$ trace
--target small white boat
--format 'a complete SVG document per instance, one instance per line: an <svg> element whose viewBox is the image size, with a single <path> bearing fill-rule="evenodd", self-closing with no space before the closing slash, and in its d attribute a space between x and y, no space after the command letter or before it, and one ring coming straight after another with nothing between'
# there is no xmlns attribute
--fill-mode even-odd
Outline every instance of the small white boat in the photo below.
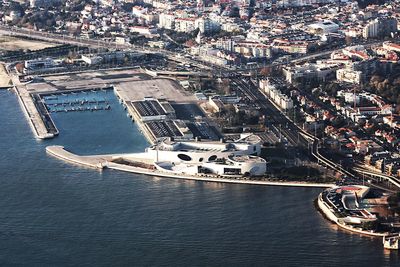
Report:
<svg viewBox="0 0 400 267"><path fill-rule="evenodd" d="M384 236L383 238L383 242L384 248L394 250L398 250L399 248L399 243L400 235L396 235L398 236Z"/></svg>

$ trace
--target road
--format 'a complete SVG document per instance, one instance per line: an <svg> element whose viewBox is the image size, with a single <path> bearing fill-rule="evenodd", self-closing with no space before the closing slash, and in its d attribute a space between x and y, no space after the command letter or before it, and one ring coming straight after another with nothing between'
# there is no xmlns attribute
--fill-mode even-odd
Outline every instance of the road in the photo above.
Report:
<svg viewBox="0 0 400 267"><path fill-rule="evenodd" d="M135 44L119 44L115 42L98 39L88 39L80 37L74 37L67 35L51 33L16 27L12 27L5 25L0 25L0 33L8 35L19 35L62 44L71 44L81 46L85 46L93 48L117 49L132 50L136 50L145 53L161 53L171 60L177 61L186 64L191 64L202 69L212 71L215 76L221 76L225 77L238 72L245 72L253 70L259 70L266 67L276 67L315 59L329 55L330 53L341 49L333 49L314 53L295 58L285 63L272 63L253 68L246 66L239 68L233 69L227 66L221 66L202 61L201 59L192 57L191 58L185 57L178 53L164 49L155 49L147 47L134 45ZM380 44L384 41L371 41L363 44L367 47Z"/></svg>
<svg viewBox="0 0 400 267"><path fill-rule="evenodd" d="M165 56L169 59L175 61L185 64L191 64L199 68L207 70L211 70L211 67L202 63L201 61L184 57L177 53L168 50L162 49L155 49L147 47L134 45L129 43L119 44L115 42L98 39L85 39L87 38L68 36L70 35L59 34L37 31L29 29L14 27L4 25L0 25L0 34L7 35L16 35L28 37L50 42L62 44L68 44L93 48L97 49L99 48L120 50L137 51L150 54L159 53Z"/></svg>

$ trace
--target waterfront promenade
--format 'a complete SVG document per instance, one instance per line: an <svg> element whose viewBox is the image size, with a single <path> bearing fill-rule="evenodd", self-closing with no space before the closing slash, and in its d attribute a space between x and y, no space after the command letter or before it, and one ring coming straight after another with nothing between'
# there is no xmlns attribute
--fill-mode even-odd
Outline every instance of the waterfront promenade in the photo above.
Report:
<svg viewBox="0 0 400 267"><path fill-rule="evenodd" d="M80 156L72 153L66 150L61 146L49 146L45 148L47 152L52 155L63 160L91 168L102 169L106 168L139 174L161 177L178 179L191 180L210 182L229 183L242 184L276 186L308 187L325 188L333 187L335 184L316 183L294 182L259 180L227 178L222 178L210 175L199 176L189 175L177 175L169 173L166 173L155 170L148 169L112 162L113 159L116 159L124 156L124 154L97 155L89 156ZM139 158L137 160L145 163L149 162Z"/></svg>

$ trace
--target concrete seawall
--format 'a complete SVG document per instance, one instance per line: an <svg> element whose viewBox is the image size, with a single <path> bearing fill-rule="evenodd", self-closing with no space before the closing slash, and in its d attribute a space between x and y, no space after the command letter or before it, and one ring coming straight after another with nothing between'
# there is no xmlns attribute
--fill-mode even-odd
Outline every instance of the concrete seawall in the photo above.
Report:
<svg viewBox="0 0 400 267"><path fill-rule="evenodd" d="M210 182L216 182L242 184L261 185L280 186L303 187L309 187L326 188L334 186L333 184L321 184L313 183L291 182L278 182L258 180L231 179L229 178L220 178L211 176L198 176L180 175L176 175L169 173L164 173L159 171L147 170L139 168L110 162L106 164L106 167L112 169L140 174L177 179L192 180Z"/></svg>
<svg viewBox="0 0 400 267"><path fill-rule="evenodd" d="M221 178L211 175L205 176L178 175L176 174L166 173L158 171L116 163L111 161L113 159L125 156L123 154L88 156L79 156L67 151L61 146L50 146L45 149L49 154L66 161L92 168L100 169L107 168L122 171L153 176L169 178L202 181L209 182L230 183L243 184L260 185L281 186L304 187L326 188L335 186L332 184L314 183L296 182L280 182L260 180L251 180L227 178Z"/></svg>
<svg viewBox="0 0 400 267"><path fill-rule="evenodd" d="M322 197L322 193L320 193L317 200L317 203L320 210L329 220L336 224L337 224L338 219L334 214L332 210L323 202Z"/></svg>
<svg viewBox="0 0 400 267"><path fill-rule="evenodd" d="M362 228L357 228L346 225L341 223L337 223L338 226L345 230L357 233L364 235L372 236L375 237L379 237L381 238L389 235L389 233L383 233L373 232L360 229Z"/></svg>
<svg viewBox="0 0 400 267"><path fill-rule="evenodd" d="M135 122L136 122L139 127L140 132L145 136L147 140L150 144L154 144L155 142L154 138L151 135L146 128L144 124L144 123L141 122L139 117L138 117L131 104L131 101L124 98L123 94L120 93L122 92L116 88L118 87L114 87L114 93L120 101L121 103L126 109L129 116Z"/></svg>

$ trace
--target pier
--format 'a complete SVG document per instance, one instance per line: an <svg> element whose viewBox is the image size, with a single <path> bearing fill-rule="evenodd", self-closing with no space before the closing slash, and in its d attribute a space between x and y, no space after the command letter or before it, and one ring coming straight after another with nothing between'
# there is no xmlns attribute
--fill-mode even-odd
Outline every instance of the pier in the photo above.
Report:
<svg viewBox="0 0 400 267"><path fill-rule="evenodd" d="M40 95L33 94L31 96L37 111L40 115L48 133L54 137L55 136L59 134L59 132L55 125L54 121L53 121L45 104L41 98Z"/></svg>
<svg viewBox="0 0 400 267"><path fill-rule="evenodd" d="M26 117L36 137L40 139L47 139L52 138L59 134L59 132L49 114L46 109L43 105L38 99L34 97L22 86L16 87L15 89L19 102Z"/></svg>
<svg viewBox="0 0 400 267"><path fill-rule="evenodd" d="M46 108L43 103L39 98L30 93L27 89L26 85L22 84L21 83L17 75L12 76L12 81L17 98L25 116L26 117L33 132L37 138L42 139L48 139L57 136L59 132L54 123Z"/></svg>

